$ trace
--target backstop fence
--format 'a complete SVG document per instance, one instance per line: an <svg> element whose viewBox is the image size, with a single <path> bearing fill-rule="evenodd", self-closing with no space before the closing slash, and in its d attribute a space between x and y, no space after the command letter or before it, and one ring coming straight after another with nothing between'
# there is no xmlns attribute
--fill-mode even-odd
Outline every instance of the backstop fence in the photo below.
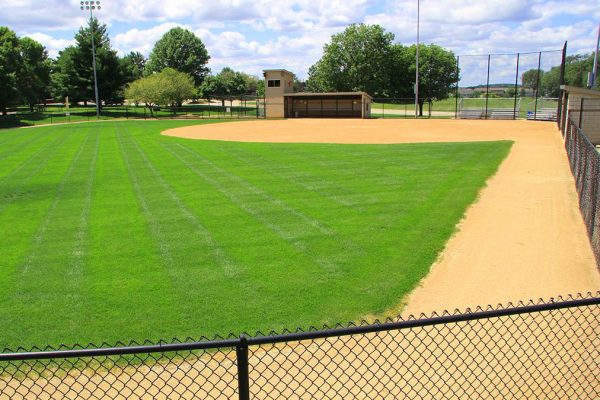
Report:
<svg viewBox="0 0 600 400"><path fill-rule="evenodd" d="M0 399L143 399L308 399L312 398L427 399L596 399L600 398L600 292L541 301L506 305L414 318L388 320L371 324L363 323L279 333L274 332L198 341L120 344L116 347L81 347L8 351L0 355Z"/></svg>
<svg viewBox="0 0 600 400"><path fill-rule="evenodd" d="M566 42L562 49L532 52L474 55L458 55L456 61L459 78L454 91L455 117L465 119L507 119L556 120L560 109L560 85L564 83L564 69L566 58Z"/></svg>
<svg viewBox="0 0 600 400"><path fill-rule="evenodd" d="M580 210L586 226L588 234L598 265L600 264L600 155L596 147L582 129L588 121L600 121L600 99L581 99L581 108L569 110L569 115L561 127L563 135L571 169L574 176L579 199ZM586 101L595 103L596 107L590 109L589 113L585 112ZM596 124L595 130L599 129ZM593 109L596 115L592 114Z"/></svg>

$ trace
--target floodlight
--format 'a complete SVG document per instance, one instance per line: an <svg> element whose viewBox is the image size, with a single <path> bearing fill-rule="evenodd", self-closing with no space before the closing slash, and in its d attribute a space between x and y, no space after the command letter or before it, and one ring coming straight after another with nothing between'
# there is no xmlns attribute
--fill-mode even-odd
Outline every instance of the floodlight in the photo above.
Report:
<svg viewBox="0 0 600 400"><path fill-rule="evenodd" d="M80 0L80 8L83 12L85 10L90 12L90 22L91 34L92 48L93 64L94 86L96 106L96 111L97 117L100 117L100 107L98 89L97 74L96 61L95 46L93 26L91 22L93 18L93 10L101 10L100 1L88 0Z"/></svg>

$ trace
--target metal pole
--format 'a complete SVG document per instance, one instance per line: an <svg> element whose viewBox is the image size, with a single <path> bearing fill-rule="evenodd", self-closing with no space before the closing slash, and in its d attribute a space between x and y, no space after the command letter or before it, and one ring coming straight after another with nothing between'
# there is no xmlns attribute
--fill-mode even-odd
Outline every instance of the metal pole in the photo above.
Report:
<svg viewBox="0 0 600 400"><path fill-rule="evenodd" d="M456 73L456 78L455 97L455 119L457 119L458 111L458 107L459 87L459 62L460 58L461 57L457 56Z"/></svg>
<svg viewBox="0 0 600 400"><path fill-rule="evenodd" d="M541 56L542 52L540 50L538 60L538 65L536 77L535 93L534 108L534 120L538 119L537 118L537 101L538 97L540 72L541 64Z"/></svg>
<svg viewBox="0 0 600 400"><path fill-rule="evenodd" d="M93 20L92 7L90 7L90 24L92 43L93 66L94 84L95 93L96 111L97 118L101 117L100 116L100 109L98 89L97 78L96 58L95 51L95 42L94 37Z"/></svg>
<svg viewBox="0 0 600 400"><path fill-rule="evenodd" d="M594 59L594 62L592 74L591 84L590 88L593 88L597 79L598 61L599 57L598 55L600 48L600 23L598 27L598 32L596 48Z"/></svg>
<svg viewBox="0 0 600 400"><path fill-rule="evenodd" d="M513 120L516 119L516 107L517 105L518 87L519 69L520 53L517 53L516 72L515 76L514 95L513 116Z"/></svg>
<svg viewBox="0 0 600 400"><path fill-rule="evenodd" d="M488 54L487 73L486 90L485 109L485 119L489 118L488 117L488 110L489 90L489 82L490 70L490 66L491 54Z"/></svg>
<svg viewBox="0 0 600 400"><path fill-rule="evenodd" d="M416 56L416 67L415 86L414 90L415 96L415 118L418 118L419 108L419 36L420 14L420 0L417 0L417 33Z"/></svg>
<svg viewBox="0 0 600 400"><path fill-rule="evenodd" d="M247 338L241 334L239 343L236 347L236 353L238 374L238 378L239 400L250 400L249 387L249 377L248 354L248 347Z"/></svg>
<svg viewBox="0 0 600 400"><path fill-rule="evenodd" d="M566 60L567 42L565 41L562 52L562 58L560 70L559 87L560 88L559 93L559 98L557 108L557 121L559 124L559 126L565 121L563 117L563 101L565 101L564 97L565 91L560 87L564 84L565 66ZM564 124L562 127L564 133Z"/></svg>

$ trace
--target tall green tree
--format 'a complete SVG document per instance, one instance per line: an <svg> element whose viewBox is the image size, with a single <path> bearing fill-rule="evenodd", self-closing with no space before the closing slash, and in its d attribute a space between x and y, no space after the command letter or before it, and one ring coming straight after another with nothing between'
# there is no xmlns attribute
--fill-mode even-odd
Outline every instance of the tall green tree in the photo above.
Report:
<svg viewBox="0 0 600 400"><path fill-rule="evenodd" d="M74 101L82 101L86 102L95 98L92 55L92 32L93 30L96 53L96 61L99 95L101 101L109 102L118 101L120 89L123 85L123 78L118 57L116 51L112 49L105 24L100 24L97 19L93 17L86 27L81 27L75 36L76 44L60 52L53 73L53 92L61 97L67 95Z"/></svg>
<svg viewBox="0 0 600 400"><path fill-rule="evenodd" d="M21 62L21 56L19 50L19 41L15 33L7 27L0 26L0 110L4 116L7 114L7 107L18 100L19 96L18 85L18 73Z"/></svg>
<svg viewBox="0 0 600 400"><path fill-rule="evenodd" d="M531 69L524 72L521 76L521 82L523 87L528 88L532 90L537 90L543 78L544 71L540 70L538 74L538 69Z"/></svg>
<svg viewBox="0 0 600 400"><path fill-rule="evenodd" d="M125 90L125 95L127 99L137 104L144 103L150 110L152 115L154 107L158 105L171 106L180 104L185 100L193 97L195 90L193 78L188 74L177 71L171 68L167 68L160 72L137 80L129 84Z"/></svg>
<svg viewBox="0 0 600 400"><path fill-rule="evenodd" d="M203 42L191 31L178 27L176 27L165 33L161 39L157 41L150 55L146 68L146 75L161 71L166 68L172 68L178 71L190 74L193 78L196 85L199 86L210 70L206 66L210 58Z"/></svg>
<svg viewBox="0 0 600 400"><path fill-rule="evenodd" d="M324 46L322 58L309 69L307 84L308 90L317 92L340 91L365 91L376 97L388 96L390 85L390 62L393 58L391 53L394 35L378 25L354 24L349 26L342 32L331 37L331 41Z"/></svg>
<svg viewBox="0 0 600 400"><path fill-rule="evenodd" d="M19 39L19 47L21 62L18 74L18 86L21 98L28 103L31 111L33 112L33 108L35 104L43 100L49 95L50 77L51 64L46 50L44 46L31 38L26 37Z"/></svg>
<svg viewBox="0 0 600 400"><path fill-rule="evenodd" d="M423 115L423 105L427 99L436 100L442 100L448 98L458 80L457 71L456 57L454 53L439 46L434 44L428 45L419 45L419 115ZM412 79L416 74L416 45L404 48L405 56L408 63L408 76ZM413 86L411 81L408 87Z"/></svg>
<svg viewBox="0 0 600 400"><path fill-rule="evenodd" d="M394 42L394 35L378 25L351 25L343 32L332 36L330 43L325 45L322 58L310 67L307 85L307 90L316 92L339 91L364 91L375 97L393 98L414 97L414 87L416 46L405 47ZM435 45L420 45L420 100L421 109L426 98L437 99L447 98L457 81L456 58L452 52Z"/></svg>
<svg viewBox="0 0 600 400"><path fill-rule="evenodd" d="M234 96L251 95L255 95L259 89L259 80L255 77L242 72L235 71L228 67L224 67L218 75L210 75L205 78L199 89L200 97L208 99L215 98L221 100L223 107L226 98Z"/></svg>
<svg viewBox="0 0 600 400"><path fill-rule="evenodd" d="M147 59L143 55L142 53L132 51L119 60L122 72L123 78L123 83L128 83L134 81L143 77L146 63L147 63Z"/></svg>

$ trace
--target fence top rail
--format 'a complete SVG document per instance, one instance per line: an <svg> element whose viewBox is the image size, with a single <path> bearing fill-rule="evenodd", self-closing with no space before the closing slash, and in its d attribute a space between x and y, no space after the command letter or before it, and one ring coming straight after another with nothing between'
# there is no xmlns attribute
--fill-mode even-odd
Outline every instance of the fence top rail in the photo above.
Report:
<svg viewBox="0 0 600 400"><path fill-rule="evenodd" d="M270 344L293 341L298 341L359 334L363 334L394 330L398 330L437 325L470 321L522 314L555 310L577 307L596 305L600 304L600 297L592 297L565 301L553 302L487 310L478 310L474 312L469 312L457 314L445 315L428 318L411 319L402 321L377 324L356 326L326 330L253 337L247 339L248 345L253 345Z"/></svg>
<svg viewBox="0 0 600 400"><path fill-rule="evenodd" d="M476 57L499 56L510 56L534 54L545 53L561 52L564 50L560 49L552 49L548 50L535 51L523 52L507 53L503 53L469 54L458 54L458 57Z"/></svg>
<svg viewBox="0 0 600 400"><path fill-rule="evenodd" d="M563 300L562 296L555 301L543 302L536 304L531 303L526 304L520 303L515 306L510 302L505 309L500 305L495 310L490 307L486 310L478 308L474 311L468 309L462 313L449 314L446 310L441 316L436 314L432 317L427 318L422 315L420 318L411 317L406 320L338 328L249 337L242 335L238 338L177 343L100 348L65 350L22 352L0 354L0 362L49 359L58 359L126 355L152 353L160 353L195 350L204 350L279 343L377 332L408 329L436 325L462 322L562 309L595 305L600 305L600 291L594 295L589 292L585 298L581 295Z"/></svg>

